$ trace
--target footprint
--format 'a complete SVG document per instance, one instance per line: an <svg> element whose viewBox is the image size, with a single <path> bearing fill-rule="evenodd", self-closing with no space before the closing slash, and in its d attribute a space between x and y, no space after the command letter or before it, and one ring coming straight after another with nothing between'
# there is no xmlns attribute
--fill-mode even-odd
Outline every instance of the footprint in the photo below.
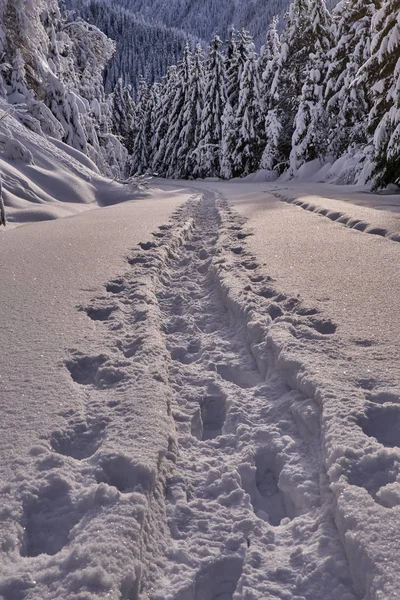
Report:
<svg viewBox="0 0 400 600"><path fill-rule="evenodd" d="M373 393L367 392L365 395L367 400L379 404L389 403L396 404L396 403L400 404L400 392L394 391L395 392L390 391L384 391Z"/></svg>
<svg viewBox="0 0 400 600"><path fill-rule="evenodd" d="M106 291L113 294L118 294L125 290L126 287L123 279L116 279L111 281L106 284Z"/></svg>
<svg viewBox="0 0 400 600"><path fill-rule="evenodd" d="M25 543L21 555L28 557L35 557L42 554L55 555L68 543L69 532L80 519L79 511L73 506L70 496L70 486L68 482L58 477L54 477L50 483L40 490L38 494L27 499L24 504Z"/></svg>
<svg viewBox="0 0 400 600"><path fill-rule="evenodd" d="M387 235L388 231L384 228L375 227L368 230L367 233L384 237Z"/></svg>
<svg viewBox="0 0 400 600"><path fill-rule="evenodd" d="M222 558L214 562L202 566L196 577L194 600L232 600L242 573L243 565L243 559L237 556L231 556Z"/></svg>
<svg viewBox="0 0 400 600"><path fill-rule="evenodd" d="M88 422L79 417L75 422L72 421L66 429L54 431L50 439L50 443L54 451L61 455L70 456L77 460L82 460L89 457L94 454L101 444L104 436L104 432L107 422L105 419L93 419Z"/></svg>
<svg viewBox="0 0 400 600"><path fill-rule="evenodd" d="M381 406L377 404L367 408L365 414L359 423L364 433L370 437L375 438L378 442L387 447L400 447L400 405L389 405Z"/></svg>
<svg viewBox="0 0 400 600"><path fill-rule="evenodd" d="M73 380L77 383L83 385L89 385L94 383L99 369L109 358L105 355L89 356L77 353L74 357L66 362L66 366L70 373Z"/></svg>
<svg viewBox="0 0 400 600"><path fill-rule="evenodd" d="M119 308L114 305L109 305L111 306L97 307L94 306L83 309L87 312L88 317L95 321L104 321L108 319L111 315L114 312Z"/></svg>
<svg viewBox="0 0 400 600"><path fill-rule="evenodd" d="M257 371L247 371L242 368L236 364L232 365L224 364L218 364L216 368L217 372L223 379L232 383L244 389L251 388L257 386L262 381L260 376Z"/></svg>
<svg viewBox="0 0 400 600"><path fill-rule="evenodd" d="M227 396L215 386L210 386L208 394L203 399L200 406L202 429L201 436L203 441L213 439L221 435L222 429L226 418L227 410Z"/></svg>
<svg viewBox="0 0 400 600"><path fill-rule="evenodd" d="M138 244L141 248L141 249L146 251L157 247L157 244L153 242L149 241L145 242L139 242L139 244Z"/></svg>
<svg viewBox="0 0 400 600"><path fill-rule="evenodd" d="M274 288L270 287L265 287L263 288L257 292L257 295L266 299L270 299L276 296L277 295L277 291Z"/></svg>
<svg viewBox="0 0 400 600"><path fill-rule="evenodd" d="M100 388L104 388L112 386L123 380L125 376L125 372L120 368L111 364L105 364L110 358L103 354L92 356L76 353L72 359L65 362L66 366L70 373L73 380L80 385L94 385Z"/></svg>
<svg viewBox="0 0 400 600"><path fill-rule="evenodd" d="M145 492L150 492L154 485L154 475L149 467L143 464L137 464L131 459L123 455L112 455L103 458L100 463L100 468L96 474L96 479L97 483L104 482L111 486L113 486L122 493L126 493L134 491Z"/></svg>
<svg viewBox="0 0 400 600"><path fill-rule="evenodd" d="M267 311L269 315L270 315L272 320L274 320L279 317L283 316L283 311L278 304L272 303L268 306Z"/></svg>
<svg viewBox="0 0 400 600"><path fill-rule="evenodd" d="M337 329L337 325L335 324L329 319L310 318L307 323L312 327L319 333L323 335L331 335L335 333Z"/></svg>
<svg viewBox="0 0 400 600"><path fill-rule="evenodd" d="M260 448L256 454L253 467L247 464L242 466L239 470L244 490L249 494L256 516L274 526L279 526L282 519L288 517L287 511L285 507L285 498L278 485L280 471L277 467L275 453L268 448Z"/></svg>

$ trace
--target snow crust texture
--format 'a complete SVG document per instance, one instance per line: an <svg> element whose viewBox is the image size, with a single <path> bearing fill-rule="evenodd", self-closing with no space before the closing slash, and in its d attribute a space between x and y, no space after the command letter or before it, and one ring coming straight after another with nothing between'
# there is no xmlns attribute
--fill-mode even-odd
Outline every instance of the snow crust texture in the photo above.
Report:
<svg viewBox="0 0 400 600"><path fill-rule="evenodd" d="M73 599L166 600L318 600L395 599L399 585L397 563L399 548L399 393L394 389L379 393L365 380L356 388L348 382L329 379L329 363L343 361L337 324L294 297L287 296L245 246L252 233L219 193L207 189L195 195L128 257L129 271L107 283L103 293L78 310L85 312L107 342L91 354L72 348L63 366L82 397L81 411L64 411L64 424L30 450L37 469L30 481L16 476L2 493L0 596L6 600Z"/></svg>

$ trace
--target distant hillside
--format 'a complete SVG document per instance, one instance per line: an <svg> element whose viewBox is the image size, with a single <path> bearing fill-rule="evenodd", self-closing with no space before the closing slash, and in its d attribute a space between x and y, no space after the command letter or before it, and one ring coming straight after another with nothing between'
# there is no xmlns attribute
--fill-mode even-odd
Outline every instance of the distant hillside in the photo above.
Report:
<svg viewBox="0 0 400 600"><path fill-rule="evenodd" d="M116 41L116 52L107 65L105 71L105 89L107 93L113 90L118 78L122 77L125 85L130 84L136 90L139 77L143 75L147 81L152 82L158 79L166 73L168 66L177 62L182 55L185 46L188 42L192 47L200 40L180 29L168 26L162 23L148 22L145 17L121 6L116 2L111 3L107 0L65 0L62 4L62 8L72 10L73 17L78 16L100 28L107 36Z"/></svg>
<svg viewBox="0 0 400 600"><path fill-rule="evenodd" d="M231 26L238 28L244 27L253 35L257 47L263 44L268 26L275 15L283 16L290 4L290 0L124 0L60 0L61 7L73 11L75 18L78 14L85 20L99 27L107 36L116 41L116 53L106 67L105 76L105 88L107 92L112 91L118 78L122 77L125 84L130 84L136 89L139 76L143 75L149 82L153 82L165 74L169 65L177 63L187 42L193 47L200 40L205 46L216 32L225 40ZM338 0L328 0L327 5L333 7Z"/></svg>
<svg viewBox="0 0 400 600"><path fill-rule="evenodd" d="M208 42L214 33L218 32L221 37L225 37L229 28L233 25L238 28L243 27L249 30L254 37L257 46L263 43L267 27L275 15L284 15L291 1L289 0L156 0L103 0L111 6L118 5L144 17L150 22L162 23L169 27L179 28ZM329 8L337 4L337 0L328 0L327 4Z"/></svg>

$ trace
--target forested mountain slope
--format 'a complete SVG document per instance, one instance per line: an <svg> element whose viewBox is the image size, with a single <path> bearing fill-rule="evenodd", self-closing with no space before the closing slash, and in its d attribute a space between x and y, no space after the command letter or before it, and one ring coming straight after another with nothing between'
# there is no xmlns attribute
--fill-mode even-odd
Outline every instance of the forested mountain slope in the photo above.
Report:
<svg viewBox="0 0 400 600"><path fill-rule="evenodd" d="M71 18L78 16L98 27L110 38L116 41L116 51L105 68L104 81L106 92L112 92L117 82L118 78L122 78L125 84L130 84L136 89L140 76L144 76L149 83L158 80L166 71L171 64L176 64L180 58L187 43L193 46L200 40L176 27L148 20L144 17L116 3L111 4L106 0L97 0L89 2L85 0L66 0L61 7L71 11Z"/></svg>
<svg viewBox="0 0 400 600"><path fill-rule="evenodd" d="M226 36L229 28L233 25L237 28L243 27L249 30L254 37L256 45L261 45L264 40L266 30L274 15L284 15L289 5L289 0L172 0L168 2L161 0L104 0L112 6L117 4L145 17L150 20L164 23L169 27L178 27L209 42L215 31L222 37ZM338 3L334 0L330 0L327 6L333 6Z"/></svg>
<svg viewBox="0 0 400 600"><path fill-rule="evenodd" d="M187 42L193 47L197 41L201 40L205 46L216 32L223 39L227 39L229 28L233 25L237 28L243 27L250 31L258 48L265 42L265 33L275 15L282 17L289 7L289 0L254 0L241 2L235 0L175 0L168 2L161 0L81 0L60 0L61 7L68 10L100 28L108 36L116 42L116 52L105 71L105 88L107 92L112 91L119 77L137 89L139 77L144 76L148 82L154 82L164 75L168 66L177 63ZM329 0L326 6L331 7L337 4L337 0Z"/></svg>

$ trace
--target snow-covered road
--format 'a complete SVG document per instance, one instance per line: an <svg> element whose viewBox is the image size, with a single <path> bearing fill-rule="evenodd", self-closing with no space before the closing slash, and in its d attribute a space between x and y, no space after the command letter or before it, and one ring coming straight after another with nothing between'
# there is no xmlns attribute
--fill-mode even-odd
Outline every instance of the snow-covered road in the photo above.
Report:
<svg viewBox="0 0 400 600"><path fill-rule="evenodd" d="M395 600L399 587L400 524L399 265L400 244L378 235L368 235L279 200L261 184L194 183L190 191L162 182L161 200L150 199L85 213L66 220L20 227L1 236L1 390L2 436L0 440L1 469L0 596L7 600L82 599L155 600L357 600Z"/></svg>

